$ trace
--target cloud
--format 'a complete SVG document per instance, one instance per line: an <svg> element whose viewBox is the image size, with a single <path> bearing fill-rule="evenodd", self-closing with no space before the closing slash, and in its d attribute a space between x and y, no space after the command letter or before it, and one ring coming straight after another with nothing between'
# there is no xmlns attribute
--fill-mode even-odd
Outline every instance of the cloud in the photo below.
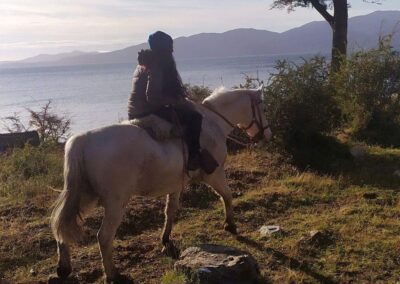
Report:
<svg viewBox="0 0 400 284"><path fill-rule="evenodd" d="M322 20L321 16L313 9L304 9L300 8L288 15L286 10L270 10L271 0L218 0L172 0L168 1L160 0L56 0L2 0L0 4L0 60L14 59L46 52L57 52L58 45L60 52L68 48L86 50L119 48L140 43L146 40L149 33L160 29L170 33L173 37L186 36L202 32L220 32L239 27L248 27L278 31L283 31L311 21ZM363 13L368 9L382 9L386 5L356 4L350 10L350 15ZM400 7L399 0L386 0L384 4Z"/></svg>

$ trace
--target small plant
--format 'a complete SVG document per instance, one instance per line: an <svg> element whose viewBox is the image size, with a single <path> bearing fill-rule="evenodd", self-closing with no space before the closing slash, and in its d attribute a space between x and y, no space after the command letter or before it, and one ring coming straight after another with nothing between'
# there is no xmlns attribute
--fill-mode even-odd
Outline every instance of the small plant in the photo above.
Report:
<svg viewBox="0 0 400 284"><path fill-rule="evenodd" d="M175 271L167 271L163 276L161 280L161 284L183 284L188 283L187 279L185 275Z"/></svg>
<svg viewBox="0 0 400 284"><path fill-rule="evenodd" d="M211 94L212 90L211 91L208 87L193 85L186 85L186 89L188 93L190 98L196 102L202 102L205 98Z"/></svg>

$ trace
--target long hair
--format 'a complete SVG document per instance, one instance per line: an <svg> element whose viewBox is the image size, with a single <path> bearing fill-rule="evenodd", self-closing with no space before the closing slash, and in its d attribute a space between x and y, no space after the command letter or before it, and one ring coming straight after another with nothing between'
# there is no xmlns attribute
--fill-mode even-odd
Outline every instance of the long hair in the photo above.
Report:
<svg viewBox="0 0 400 284"><path fill-rule="evenodd" d="M156 52L156 57L160 67L163 72L164 78L165 78L164 83L163 90L169 95L175 95L181 97L186 96L186 92L180 75L176 67L176 63L172 53L168 52Z"/></svg>
<svg viewBox="0 0 400 284"><path fill-rule="evenodd" d="M176 63L172 53L167 51L160 51L144 50L139 53L138 62L150 69L155 68L160 68L163 74L163 85L162 87L163 93L169 96L174 96L179 98L187 96L185 87L183 83L179 73L176 67Z"/></svg>

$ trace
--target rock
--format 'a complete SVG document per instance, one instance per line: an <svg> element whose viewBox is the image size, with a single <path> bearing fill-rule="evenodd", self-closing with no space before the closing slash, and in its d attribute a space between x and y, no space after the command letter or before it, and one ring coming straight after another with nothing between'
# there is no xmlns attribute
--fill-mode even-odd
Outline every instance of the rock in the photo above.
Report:
<svg viewBox="0 0 400 284"><path fill-rule="evenodd" d="M355 146L350 149L350 151L351 155L356 158L363 158L361 157L365 156L366 152L365 148L361 146Z"/></svg>
<svg viewBox="0 0 400 284"><path fill-rule="evenodd" d="M263 226L258 230L260 231L260 235L263 237L269 236L280 231L280 227L279 226L271 225L265 225L267 226Z"/></svg>
<svg viewBox="0 0 400 284"><path fill-rule="evenodd" d="M240 284L248 284L257 283L259 276L259 270L257 262L249 253L230 247L207 244L187 248L181 255L180 260L176 262L174 266L175 270L183 272L187 276L191 283L206 284L229 284L233 283Z"/></svg>
<svg viewBox="0 0 400 284"><path fill-rule="evenodd" d="M400 170L395 170L393 174L394 176L399 177L400 177Z"/></svg>
<svg viewBox="0 0 400 284"><path fill-rule="evenodd" d="M332 235L330 232L325 231L321 231L313 230L314 231L310 231L309 237L307 241L310 245L312 245L320 247L325 247L331 244L332 244L333 240Z"/></svg>

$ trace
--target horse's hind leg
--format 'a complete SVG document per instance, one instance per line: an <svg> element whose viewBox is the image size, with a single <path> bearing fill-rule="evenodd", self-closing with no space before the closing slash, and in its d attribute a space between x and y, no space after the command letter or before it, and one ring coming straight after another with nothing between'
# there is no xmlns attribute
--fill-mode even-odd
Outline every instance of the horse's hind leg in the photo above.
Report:
<svg viewBox="0 0 400 284"><path fill-rule="evenodd" d="M72 271L70 255L70 250L67 244L59 242L57 242L58 261L57 274L59 278L63 279L67 278Z"/></svg>
<svg viewBox="0 0 400 284"><path fill-rule="evenodd" d="M169 256L173 258L179 258L179 253L177 249L174 245L172 241L170 241L170 235L172 230L172 226L177 212L179 207L179 202L180 192L176 192L168 195L166 200L165 215L165 222L162 235L162 239L163 251Z"/></svg>
<svg viewBox="0 0 400 284"><path fill-rule="evenodd" d="M119 274L114 265L112 257L113 251L113 241L117 230L123 218L124 211L125 211L123 206L118 204L118 206L105 206L105 214L100 228L97 235L99 246L100 248L103 266L106 277L106 283L129 283L129 281Z"/></svg>
<svg viewBox="0 0 400 284"><path fill-rule="evenodd" d="M228 185L223 169L220 169L210 176L204 181L211 186L222 198L224 204L225 218L225 222L224 229L232 233L233 234L237 234L236 226L234 222L232 202L232 193Z"/></svg>

